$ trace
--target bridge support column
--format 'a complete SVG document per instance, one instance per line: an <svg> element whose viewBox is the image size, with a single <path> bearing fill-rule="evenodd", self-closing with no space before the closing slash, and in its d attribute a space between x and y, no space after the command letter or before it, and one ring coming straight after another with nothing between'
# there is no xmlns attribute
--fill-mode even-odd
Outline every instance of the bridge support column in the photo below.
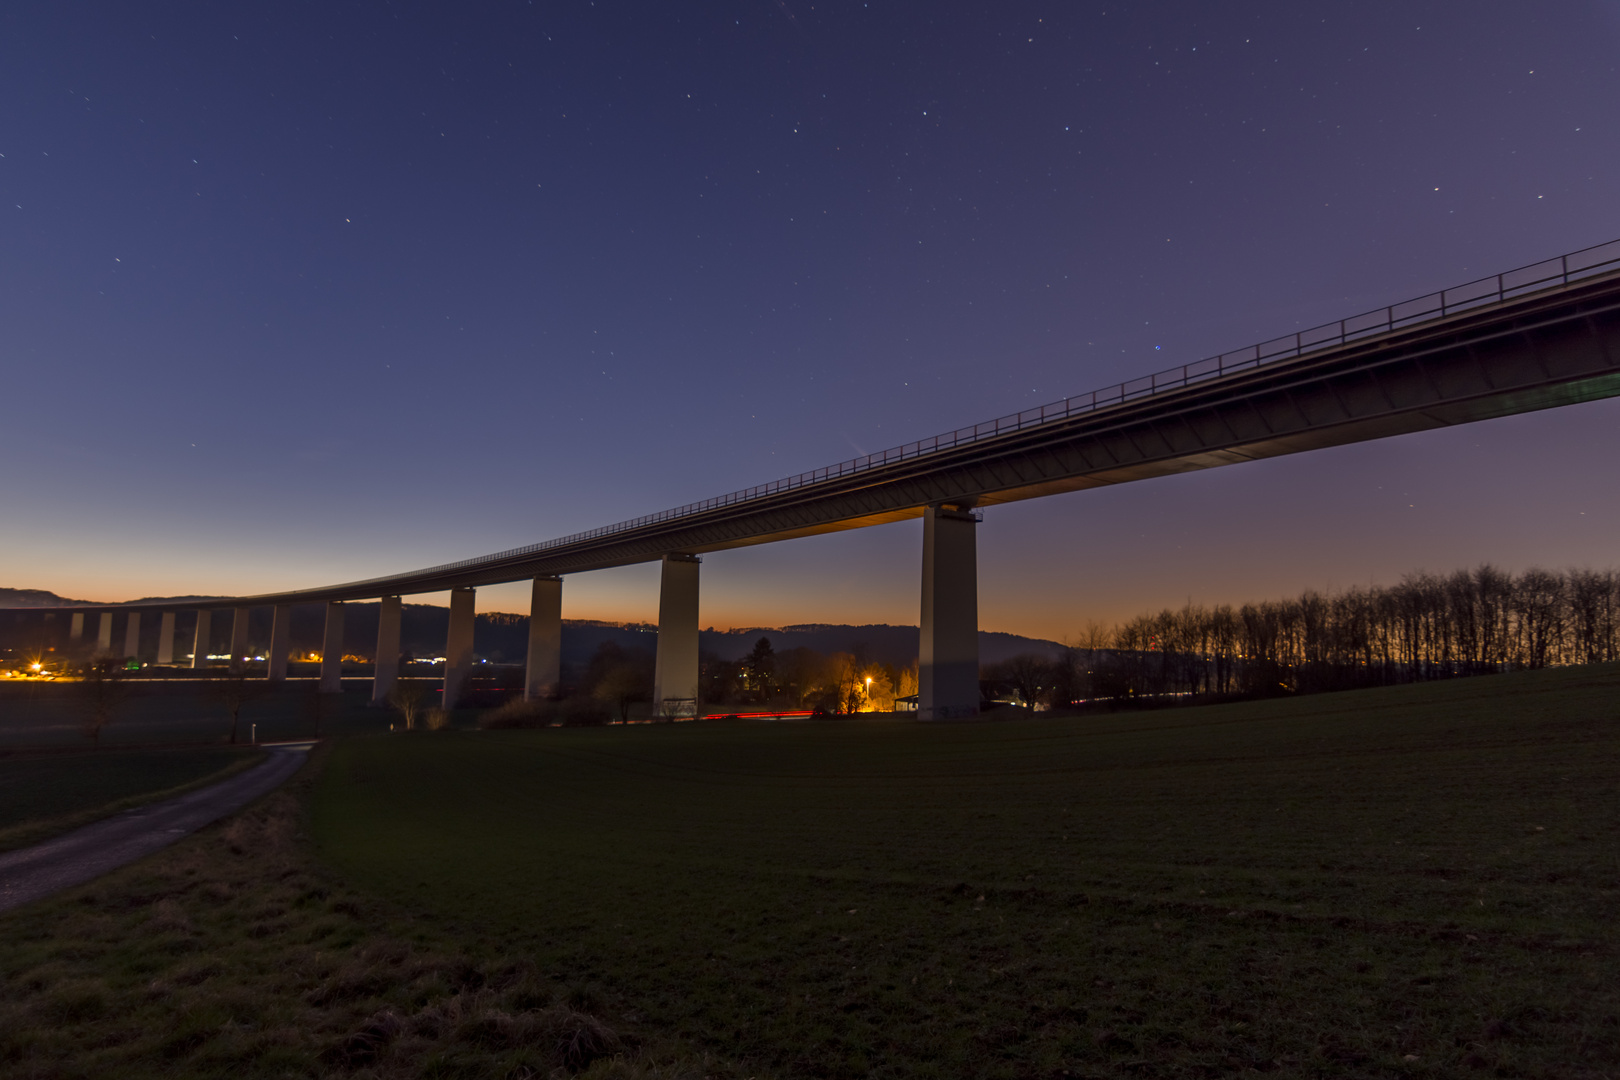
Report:
<svg viewBox="0 0 1620 1080"><path fill-rule="evenodd" d="M980 701L978 640L977 635L976 518L971 511L952 507L929 507L924 516L924 529L919 671L919 719L947 719L977 715Z"/></svg>
<svg viewBox="0 0 1620 1080"><path fill-rule="evenodd" d="M191 665L192 669L205 669L208 664L208 657L211 646L211 609L199 609L196 613L197 617Z"/></svg>
<svg viewBox="0 0 1620 1080"><path fill-rule="evenodd" d="M699 672L699 557L683 554L668 554L663 556L653 698L654 715L666 717L694 714L697 705Z"/></svg>
<svg viewBox="0 0 1620 1080"><path fill-rule="evenodd" d="M385 706L397 683L399 670L402 603L400 595L381 597L379 611L378 636L374 667L374 682L371 704Z"/></svg>
<svg viewBox="0 0 1620 1080"><path fill-rule="evenodd" d="M448 712L456 707L472 666L474 643L475 609L475 589L470 586L452 590L450 598L449 626L447 636L445 677L441 707Z"/></svg>
<svg viewBox="0 0 1620 1080"><path fill-rule="evenodd" d="M234 610L230 648L230 667L232 671L241 671L245 666L248 651L250 608L239 607Z"/></svg>
<svg viewBox="0 0 1620 1080"><path fill-rule="evenodd" d="M291 606L283 604L274 606L271 640L267 660L267 680L274 682L284 681L286 677L290 645L290 630Z"/></svg>
<svg viewBox="0 0 1620 1080"><path fill-rule="evenodd" d="M130 610L127 615L124 645L124 659L137 659L139 655L140 631L140 611Z"/></svg>
<svg viewBox="0 0 1620 1080"><path fill-rule="evenodd" d="M326 604L326 618L321 660L319 692L332 694L341 693L341 667L343 651L344 606L339 600Z"/></svg>
<svg viewBox="0 0 1620 1080"><path fill-rule="evenodd" d="M76 643L82 639L84 631L84 626L85 620L83 612L75 612L71 614L69 638L70 642Z"/></svg>
<svg viewBox="0 0 1620 1080"><path fill-rule="evenodd" d="M174 642L176 627L176 613L172 611L166 611L161 614L159 638L156 661L160 665L172 665L174 657Z"/></svg>
<svg viewBox="0 0 1620 1080"><path fill-rule="evenodd" d="M103 655L110 655L112 651L113 613L109 611L104 611L100 613L97 642L97 653Z"/></svg>
<svg viewBox="0 0 1620 1080"><path fill-rule="evenodd" d="M548 700L558 694L560 679L561 623L561 577L538 577L533 580L524 699L528 701Z"/></svg>

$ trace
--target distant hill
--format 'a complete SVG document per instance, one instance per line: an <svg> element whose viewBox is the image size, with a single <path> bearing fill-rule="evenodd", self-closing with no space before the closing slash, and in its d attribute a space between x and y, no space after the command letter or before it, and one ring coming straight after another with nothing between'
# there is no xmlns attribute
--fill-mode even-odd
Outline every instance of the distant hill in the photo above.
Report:
<svg viewBox="0 0 1620 1080"><path fill-rule="evenodd" d="M803 646L825 654L837 652L864 654L868 660L906 666L918 657L920 628L885 624L851 625L812 624L772 628L751 628L723 631L707 630L700 633L700 649L724 660L736 660L749 652L760 637L768 638L777 653ZM1056 642L1000 632L979 631L981 663L995 663L1017 655L1032 653L1055 659L1065 647Z"/></svg>
<svg viewBox="0 0 1620 1080"><path fill-rule="evenodd" d="M727 661L746 656L760 637L768 638L777 653L802 647L826 654L841 652L862 655L866 660L905 666L917 659L919 631L916 626L811 624L793 626L700 631L700 651ZM605 641L624 649L651 652L656 648L656 625L625 624L586 620L563 620L562 661L565 666L582 667ZM504 613L480 613L475 626L475 652L496 663L523 663L527 654L528 617ZM407 653L422 657L442 655L449 620L446 607L406 603L402 609L401 646ZM1026 652L1054 658L1065 648L1056 642L999 632L979 632L981 663L995 663ZM369 657L375 649L379 606L375 601L345 604L344 652ZM324 607L316 603L293 606L290 641L296 654L319 650L323 639ZM0 589L0 608L22 609L96 602L67 599L45 590ZM268 644L272 612L262 607L252 610L248 635L255 651ZM194 623L185 605L207 597L163 597L178 609L178 632L187 653ZM220 612L213 619L214 650L223 650L230 631L229 612ZM158 620L144 619L141 632L155 652ZM10 627L0 625L0 647L16 647Z"/></svg>
<svg viewBox="0 0 1620 1080"><path fill-rule="evenodd" d="M66 598L45 590L0 588L0 609L19 608L37 608L90 603L91 602Z"/></svg>

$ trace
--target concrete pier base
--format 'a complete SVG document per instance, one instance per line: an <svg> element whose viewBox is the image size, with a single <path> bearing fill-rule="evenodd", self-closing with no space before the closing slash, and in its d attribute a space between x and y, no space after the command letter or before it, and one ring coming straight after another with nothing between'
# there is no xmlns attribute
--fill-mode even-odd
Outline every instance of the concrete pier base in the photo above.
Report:
<svg viewBox="0 0 1620 1080"><path fill-rule="evenodd" d="M273 610L273 620L270 646L267 658L268 669L267 676L269 681L285 681L291 644L290 637L291 605L276 605Z"/></svg>
<svg viewBox="0 0 1620 1080"><path fill-rule="evenodd" d="M102 611L99 618L97 642L97 653L101 655L112 655L113 613L109 611Z"/></svg>
<svg viewBox="0 0 1620 1080"><path fill-rule="evenodd" d="M141 613L133 610L127 613L123 655L125 659L138 659L139 654Z"/></svg>
<svg viewBox="0 0 1620 1080"><path fill-rule="evenodd" d="M82 639L84 631L85 617L83 612L75 612L71 614L69 637L70 642L76 643Z"/></svg>
<svg viewBox="0 0 1620 1080"><path fill-rule="evenodd" d="M176 627L176 613L171 610L161 613L159 638L156 659L156 663L160 665L172 665L174 658L174 643Z"/></svg>
<svg viewBox="0 0 1620 1080"><path fill-rule="evenodd" d="M456 589L451 592L449 626L447 636L445 678L441 706L447 711L454 709L459 701L464 684L472 666L475 617L475 590L470 587Z"/></svg>
<svg viewBox="0 0 1620 1080"><path fill-rule="evenodd" d="M341 693L341 668L343 649L344 608L342 602L334 601L327 604L320 673L320 692L330 694Z"/></svg>
<svg viewBox="0 0 1620 1080"><path fill-rule="evenodd" d="M694 715L697 706L699 671L699 557L683 554L670 554L663 557L653 699L655 715L667 717Z"/></svg>
<svg viewBox="0 0 1620 1080"><path fill-rule="evenodd" d="M191 664L192 669L205 669L208 664L208 656L211 646L211 609L198 609Z"/></svg>
<svg viewBox="0 0 1620 1080"><path fill-rule="evenodd" d="M245 666L248 649L250 608L239 607L234 610L230 647L230 667L232 671L241 671Z"/></svg>
<svg viewBox="0 0 1620 1080"><path fill-rule="evenodd" d="M397 682L399 672L402 602L398 595L381 597L379 613L378 636L374 668L374 681L371 704L376 705L387 704Z"/></svg>
<svg viewBox="0 0 1620 1080"><path fill-rule="evenodd" d="M980 702L976 567L976 518L971 511L950 507L929 507L923 516L924 525L919 670L919 719L932 720L977 716Z"/></svg>
<svg viewBox="0 0 1620 1080"><path fill-rule="evenodd" d="M528 701L548 700L558 694L560 681L561 625L561 579L557 577L538 577L533 580L524 699Z"/></svg>

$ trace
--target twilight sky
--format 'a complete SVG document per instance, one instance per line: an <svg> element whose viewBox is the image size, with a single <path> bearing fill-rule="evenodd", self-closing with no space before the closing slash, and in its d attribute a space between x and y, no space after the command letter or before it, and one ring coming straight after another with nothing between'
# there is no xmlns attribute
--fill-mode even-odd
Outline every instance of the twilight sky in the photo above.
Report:
<svg viewBox="0 0 1620 1080"><path fill-rule="evenodd" d="M765 482L1620 236L1620 0L1400 2L925 3L896 0L632 2L130 4L14 1L0 13L0 583L101 600L179 593L249 593L373 577L546 539ZM1620 400L990 509L979 531L981 627L1055 637L1158 606L1256 599L1490 561L1507 567L1617 564ZM917 621L921 529L915 522L706 556L702 623L718 626ZM569 577L563 611L570 618L653 619L658 573L648 566ZM480 590L479 610L524 610L521 586Z"/></svg>

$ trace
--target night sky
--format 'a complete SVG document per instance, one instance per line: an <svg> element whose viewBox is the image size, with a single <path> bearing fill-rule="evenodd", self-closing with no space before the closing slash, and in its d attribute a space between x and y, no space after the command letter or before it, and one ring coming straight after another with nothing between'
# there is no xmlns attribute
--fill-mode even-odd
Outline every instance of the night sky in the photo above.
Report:
<svg viewBox="0 0 1620 1080"><path fill-rule="evenodd" d="M306 587L418 568L583 530L836 462L1620 236L1620 2L994 4L772 0L448 4L13 3L0 14L0 583L101 600ZM1617 565L1620 400L990 509L979 529L981 627L1054 637L1163 605L1243 601L1489 562L1508 568ZM921 526L910 523L706 556L704 625L917 621ZM568 578L568 618L654 618L658 571L651 565ZM481 590L480 610L524 610L521 586Z"/></svg>

